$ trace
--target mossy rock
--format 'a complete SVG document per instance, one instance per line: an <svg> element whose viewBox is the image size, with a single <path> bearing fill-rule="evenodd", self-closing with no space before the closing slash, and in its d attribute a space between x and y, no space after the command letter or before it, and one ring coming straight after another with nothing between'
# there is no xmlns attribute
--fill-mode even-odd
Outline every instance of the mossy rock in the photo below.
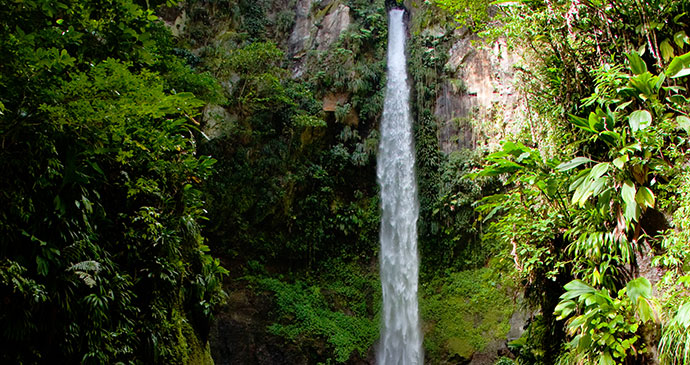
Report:
<svg viewBox="0 0 690 365"><path fill-rule="evenodd" d="M449 354L452 357L456 355L462 358L466 359L470 359L473 354L479 349L473 346L467 338L457 337L451 337L446 343L446 347L448 350Z"/></svg>
<svg viewBox="0 0 690 365"><path fill-rule="evenodd" d="M515 305L509 289L502 282L499 273L490 268L483 268L452 273L445 278L441 278L429 287L421 299L421 306L424 321L429 325L425 337L425 348L430 358L443 359L471 359L474 353L485 351L490 344L506 339L510 328L510 319L515 310Z"/></svg>

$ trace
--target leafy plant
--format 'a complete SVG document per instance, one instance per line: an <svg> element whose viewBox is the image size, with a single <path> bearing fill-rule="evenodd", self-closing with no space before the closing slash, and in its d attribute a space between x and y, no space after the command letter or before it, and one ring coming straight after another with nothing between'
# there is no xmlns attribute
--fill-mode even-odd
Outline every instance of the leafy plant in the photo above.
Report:
<svg viewBox="0 0 690 365"><path fill-rule="evenodd" d="M568 322L568 332L575 337L568 345L582 360L604 364L616 364L646 352L645 344L636 344L640 340L639 327L648 322L658 320L656 304L652 297L652 286L646 278L641 277L631 281L613 297L607 289L598 290L577 279L565 285L566 292L561 296L561 300L554 312L562 319L568 318L577 310L582 313L571 318Z"/></svg>

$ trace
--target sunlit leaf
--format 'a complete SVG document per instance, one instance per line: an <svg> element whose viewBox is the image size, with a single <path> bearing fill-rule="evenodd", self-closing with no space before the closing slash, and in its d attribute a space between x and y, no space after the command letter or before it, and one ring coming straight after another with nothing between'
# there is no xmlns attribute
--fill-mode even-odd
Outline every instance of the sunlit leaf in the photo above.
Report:
<svg viewBox="0 0 690 365"><path fill-rule="evenodd" d="M593 132L595 131L591 128L587 119L570 114L569 116L570 118L571 123L576 126L587 131Z"/></svg>
<svg viewBox="0 0 690 365"><path fill-rule="evenodd" d="M674 55L674 50L670 43L669 39L665 39L661 44L660 46L660 50L662 57L666 62L671 59Z"/></svg>
<svg viewBox="0 0 690 365"><path fill-rule="evenodd" d="M581 281L576 279L570 282L564 286L566 293L562 294L560 298L563 300L570 300L577 297L590 293L594 293L596 290L592 287Z"/></svg>
<svg viewBox="0 0 690 365"><path fill-rule="evenodd" d="M657 316L655 311L650 301L646 298L639 298L637 304L637 312L642 322L647 322L650 320L655 320Z"/></svg>
<svg viewBox="0 0 690 365"><path fill-rule="evenodd" d="M677 124L678 122L679 127L683 128L686 132L686 133L690 134L690 118L689 118L685 116L678 116L676 119Z"/></svg>
<svg viewBox="0 0 690 365"><path fill-rule="evenodd" d="M655 197L652 191L647 187L641 187L637 192L635 198L636 202L643 208L650 208L654 207L655 201Z"/></svg>
<svg viewBox="0 0 690 365"><path fill-rule="evenodd" d="M619 158L614 159L612 163L617 167L617 168L622 170L626 162L627 163L629 160L629 158L627 154L625 155L617 157Z"/></svg>
<svg viewBox="0 0 690 365"><path fill-rule="evenodd" d="M634 133L639 130L643 130L650 126L652 121L652 116L648 111L644 110L639 110L632 113L629 117L629 123L631 128Z"/></svg>
<svg viewBox="0 0 690 365"><path fill-rule="evenodd" d="M630 69L635 75L639 75L647 72L647 67L644 61L637 52L631 52L626 54L625 54L628 59L630 63Z"/></svg>
<svg viewBox="0 0 690 365"><path fill-rule="evenodd" d="M577 157L571 160L572 161L565 162L557 166L556 169L562 172L568 171L584 164L590 162L595 162L590 159L585 157Z"/></svg>
<svg viewBox="0 0 690 365"><path fill-rule="evenodd" d="M610 164L611 163L599 163L593 167L590 173L590 177L593 179L597 179L603 175L609 170Z"/></svg>
<svg viewBox="0 0 690 365"><path fill-rule="evenodd" d="M568 301L563 301L558 304L554 310L554 314L558 315L557 319L562 320L566 318L575 311L576 307L576 303L575 302L571 300L566 300Z"/></svg>
<svg viewBox="0 0 690 365"><path fill-rule="evenodd" d="M650 299L652 295L652 287L650 281L644 277L639 277L630 281L626 286L627 295L636 305L639 297Z"/></svg>
<svg viewBox="0 0 690 365"><path fill-rule="evenodd" d="M685 53L687 54L677 56L673 59L669 65L666 70L666 74L672 78L676 78L685 76L690 75L690 53Z"/></svg>

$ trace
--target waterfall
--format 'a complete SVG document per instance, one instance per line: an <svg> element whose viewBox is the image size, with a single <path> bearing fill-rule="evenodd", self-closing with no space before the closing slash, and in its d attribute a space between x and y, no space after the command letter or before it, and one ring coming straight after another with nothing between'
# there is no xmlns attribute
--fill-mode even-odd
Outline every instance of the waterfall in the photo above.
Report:
<svg viewBox="0 0 690 365"><path fill-rule="evenodd" d="M422 340L417 299L418 277L417 226L419 207L415 174L415 158L409 98L410 92L407 80L405 45L406 34L403 20L404 10L392 9L389 15L389 31L387 65L387 83L377 164L377 176L381 191L382 216L380 238L381 243L380 260L380 271L383 299L383 326L377 354L378 365L411 365L423 363Z"/></svg>

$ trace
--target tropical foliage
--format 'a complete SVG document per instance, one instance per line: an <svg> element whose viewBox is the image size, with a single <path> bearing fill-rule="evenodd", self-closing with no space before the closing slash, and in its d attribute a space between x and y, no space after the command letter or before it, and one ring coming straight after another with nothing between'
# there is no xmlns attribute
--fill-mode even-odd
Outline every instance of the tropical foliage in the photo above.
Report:
<svg viewBox="0 0 690 365"><path fill-rule="evenodd" d="M201 187L216 160L196 153L197 125L195 118L204 102L188 91L202 90L201 95L212 99L216 81L194 71L173 55L168 31L157 22L153 11L126 0L99 2L45 1L5 2L1 8L0 49L6 57L0 70L0 101L2 108L0 127L1 204L6 208L0 216L0 279L2 343L1 361L8 363L113 363L117 362L180 363L203 359L203 348L214 306L221 300L220 279L225 270L209 255L198 225L205 217Z"/></svg>
<svg viewBox="0 0 690 365"><path fill-rule="evenodd" d="M688 357L668 352L684 346L683 292L680 288L686 258L677 256L678 245L688 246L670 226L685 224L681 200L674 196L685 173L680 168L686 161L689 102L687 98L688 50L685 33L687 5L665 0L654 4L632 2L611 6L607 3L566 1L558 2L521 2L502 5L505 27L517 46L530 50L522 69L525 90L542 126L520 141L504 142L502 150L487 156L487 165L476 176L500 176L508 190L483 199L477 209L489 226L484 239L502 241L527 289L528 298L540 309L545 321L532 323L546 328L557 336L536 346L528 337L515 346L534 345L520 356L521 361L555 362L558 353L562 363L642 363L649 358L645 347L661 341L662 359L681 363ZM651 283L645 276L654 271L666 274L663 281ZM655 323L662 323L662 336L657 335ZM664 216L675 211L674 220L668 221ZM536 335L540 331L527 331L525 336ZM551 287L559 298L547 293ZM650 255L657 268L649 265Z"/></svg>

